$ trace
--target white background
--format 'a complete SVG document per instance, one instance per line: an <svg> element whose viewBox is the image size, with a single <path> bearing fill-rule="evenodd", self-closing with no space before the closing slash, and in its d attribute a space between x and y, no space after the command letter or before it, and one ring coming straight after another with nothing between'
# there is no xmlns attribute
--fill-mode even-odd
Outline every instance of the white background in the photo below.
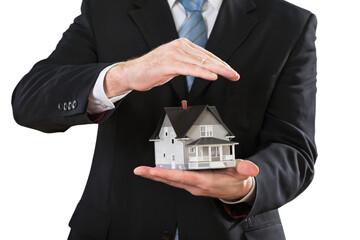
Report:
<svg viewBox="0 0 360 240"><path fill-rule="evenodd" d="M48 56L54 48L61 36L75 17L80 13L81 0L19 0L15 1L2 1L0 12L0 64L1 80L0 95L1 101L0 128L0 239L5 240L31 239L42 240L65 240L69 230L67 224L84 188L90 167L96 134L96 125L73 127L65 133L55 134L46 134L18 126L12 118L11 101L12 90L23 75L27 73L35 62ZM312 0L291 0L295 4L315 12L318 18L317 44L318 56L317 140L319 155L317 162L315 179L308 189L295 200L280 209L287 238L291 240L304 239L360 239L359 228L360 201L359 192L359 176L360 158L358 153L360 128L360 86L359 82L360 26L358 0L330 0L326 1Z"/></svg>

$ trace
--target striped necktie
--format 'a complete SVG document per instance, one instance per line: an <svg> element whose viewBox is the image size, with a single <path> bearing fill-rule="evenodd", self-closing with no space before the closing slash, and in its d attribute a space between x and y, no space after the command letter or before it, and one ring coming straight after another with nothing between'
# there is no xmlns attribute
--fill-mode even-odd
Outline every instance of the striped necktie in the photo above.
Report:
<svg viewBox="0 0 360 240"><path fill-rule="evenodd" d="M201 14L201 10L203 5L206 0L177 0L182 4L185 9L186 13L186 19L180 27L178 31L179 37L183 37L188 39L194 43L202 47L205 47L207 40L207 33L205 23L203 18ZM186 76L188 88L188 91L190 91L194 81L194 76Z"/></svg>

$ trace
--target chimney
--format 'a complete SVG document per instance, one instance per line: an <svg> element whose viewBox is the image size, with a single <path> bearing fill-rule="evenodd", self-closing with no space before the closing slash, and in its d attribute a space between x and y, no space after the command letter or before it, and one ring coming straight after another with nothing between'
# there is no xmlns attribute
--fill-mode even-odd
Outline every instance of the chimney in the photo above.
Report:
<svg viewBox="0 0 360 240"><path fill-rule="evenodd" d="M186 100L182 100L181 102L183 110L187 110L187 101Z"/></svg>

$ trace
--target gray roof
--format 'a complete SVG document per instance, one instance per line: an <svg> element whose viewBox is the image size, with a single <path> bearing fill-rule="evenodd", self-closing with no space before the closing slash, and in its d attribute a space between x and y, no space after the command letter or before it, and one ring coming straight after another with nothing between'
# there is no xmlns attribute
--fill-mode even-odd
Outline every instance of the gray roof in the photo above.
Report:
<svg viewBox="0 0 360 240"><path fill-rule="evenodd" d="M226 145L239 144L236 142L234 142L226 140L216 138L212 137L202 137L204 138L200 138L195 141L188 144L187 145L187 146L196 145L220 145L228 144Z"/></svg>
<svg viewBox="0 0 360 240"><path fill-rule="evenodd" d="M217 120L225 129L228 133L227 136L234 136L233 134L227 127L222 120L215 106L201 105L196 106L190 106L185 110L181 107L165 107L156 130L152 136L151 140L159 139L159 135L165 116L167 115L175 131L178 138L186 138L186 134L204 110L209 110Z"/></svg>

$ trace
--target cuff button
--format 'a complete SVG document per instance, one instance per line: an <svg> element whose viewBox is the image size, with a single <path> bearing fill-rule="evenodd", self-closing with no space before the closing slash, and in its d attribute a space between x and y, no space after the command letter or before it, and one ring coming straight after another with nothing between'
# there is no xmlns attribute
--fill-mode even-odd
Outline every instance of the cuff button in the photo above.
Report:
<svg viewBox="0 0 360 240"><path fill-rule="evenodd" d="M72 110L72 102L68 102L67 106L67 110L70 110L68 111Z"/></svg>
<svg viewBox="0 0 360 240"><path fill-rule="evenodd" d="M58 110L63 111L63 105L64 104L60 103L58 105Z"/></svg>
<svg viewBox="0 0 360 240"><path fill-rule="evenodd" d="M78 104L76 100L75 99L72 103L72 109L75 109L76 108Z"/></svg>
<svg viewBox="0 0 360 240"><path fill-rule="evenodd" d="M66 102L64 102L63 105L63 111L67 111L68 107Z"/></svg>

